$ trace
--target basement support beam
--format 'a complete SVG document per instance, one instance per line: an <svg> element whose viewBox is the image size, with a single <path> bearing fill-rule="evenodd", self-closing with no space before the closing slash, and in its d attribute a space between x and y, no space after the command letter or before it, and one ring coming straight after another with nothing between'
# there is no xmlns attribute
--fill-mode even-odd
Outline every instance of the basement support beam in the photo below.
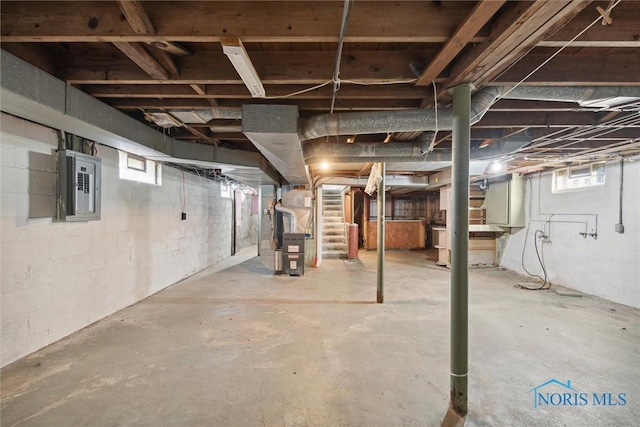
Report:
<svg viewBox="0 0 640 427"><path fill-rule="evenodd" d="M474 87L470 84L464 84L453 88L453 153L452 176L452 225L451 236L452 240L451 251L451 347L450 394L450 405L442 425L445 426L457 424L447 424L448 420L458 422L465 419L467 414L468 370L468 245L469 215L468 211L469 201L470 121L471 92Z"/></svg>
<svg viewBox="0 0 640 427"><path fill-rule="evenodd" d="M378 186L377 215L377 303L384 303L384 264L385 246L385 182L386 166L384 162L379 162L379 172L382 178Z"/></svg>

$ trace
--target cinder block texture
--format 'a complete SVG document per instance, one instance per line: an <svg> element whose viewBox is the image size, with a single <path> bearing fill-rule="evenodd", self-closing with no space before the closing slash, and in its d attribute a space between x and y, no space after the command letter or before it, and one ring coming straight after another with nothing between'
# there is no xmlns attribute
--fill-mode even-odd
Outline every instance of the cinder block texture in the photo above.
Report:
<svg viewBox="0 0 640 427"><path fill-rule="evenodd" d="M509 236L501 261L502 266L524 274L523 266L533 274L544 276L534 247L535 231L542 230L548 237L544 242L538 241L539 252L545 263L548 275L552 283L640 309L640 271L639 266L640 250L640 164L636 161L626 161L624 167L624 176L622 217L625 229L623 234L617 233L615 227L619 220L620 182L620 160L606 162L605 185L556 193L552 192L552 172L529 176L525 182L525 197L526 227Z"/></svg>
<svg viewBox="0 0 640 427"><path fill-rule="evenodd" d="M2 205L0 212L1 319L0 366L5 365L165 288L174 283L230 256L232 245L231 199L222 197L220 184L167 166L163 167L162 187L119 179L118 151L99 145L98 156L102 158L102 221L81 223L54 223L51 218L35 218L30 212L31 197L55 195L55 175L47 168L58 143L55 131L2 113L0 140L1 155L0 198ZM238 249L257 242L257 232L250 233L244 229L253 227L250 212L243 208L249 215L237 231L243 238ZM184 211L188 214L186 222L181 220L183 190L184 194Z"/></svg>

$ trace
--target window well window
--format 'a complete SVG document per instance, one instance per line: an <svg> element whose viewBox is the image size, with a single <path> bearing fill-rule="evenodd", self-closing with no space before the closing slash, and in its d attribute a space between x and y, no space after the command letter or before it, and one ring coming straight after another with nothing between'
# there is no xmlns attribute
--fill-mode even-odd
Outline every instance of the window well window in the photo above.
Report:
<svg viewBox="0 0 640 427"><path fill-rule="evenodd" d="M587 165L582 165L556 170L553 174L553 192L559 192L604 185L605 181L605 162L600 162Z"/></svg>
<svg viewBox="0 0 640 427"><path fill-rule="evenodd" d="M162 185L162 165L155 161L121 151L119 151L119 175L121 179L134 181L156 185Z"/></svg>

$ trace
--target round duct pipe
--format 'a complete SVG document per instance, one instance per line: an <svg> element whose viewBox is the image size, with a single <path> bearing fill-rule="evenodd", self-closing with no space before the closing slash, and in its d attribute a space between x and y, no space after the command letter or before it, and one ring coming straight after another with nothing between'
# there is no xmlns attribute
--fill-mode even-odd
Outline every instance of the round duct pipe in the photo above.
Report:
<svg viewBox="0 0 640 427"><path fill-rule="evenodd" d="M407 132L437 130L451 130L453 125L452 110L447 108L437 110L433 109L420 109L396 111L391 112L386 111L344 113L319 115L313 118L302 121L300 131L300 137L302 141L328 136L400 132ZM488 87L480 90L472 97L471 114L471 124L477 123L502 92L502 87Z"/></svg>

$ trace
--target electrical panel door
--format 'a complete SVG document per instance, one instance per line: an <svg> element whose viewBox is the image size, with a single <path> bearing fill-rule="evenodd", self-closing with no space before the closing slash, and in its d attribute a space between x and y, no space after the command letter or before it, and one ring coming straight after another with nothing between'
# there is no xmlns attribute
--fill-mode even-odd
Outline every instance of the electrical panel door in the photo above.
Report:
<svg viewBox="0 0 640 427"><path fill-rule="evenodd" d="M524 208L524 180L520 175L513 174L510 180L496 183L491 183L487 191L485 199L486 207L487 224L494 224L506 227L524 227L525 223Z"/></svg>
<svg viewBox="0 0 640 427"><path fill-rule="evenodd" d="M75 214L91 214L95 213L95 171L96 167L95 163L84 161L76 158L76 171L75 173L76 177L75 192L76 190L75 201Z"/></svg>
<svg viewBox="0 0 640 427"><path fill-rule="evenodd" d="M57 221L87 221L100 219L101 179L101 159L96 157L68 150L60 150L58 154L58 182Z"/></svg>

